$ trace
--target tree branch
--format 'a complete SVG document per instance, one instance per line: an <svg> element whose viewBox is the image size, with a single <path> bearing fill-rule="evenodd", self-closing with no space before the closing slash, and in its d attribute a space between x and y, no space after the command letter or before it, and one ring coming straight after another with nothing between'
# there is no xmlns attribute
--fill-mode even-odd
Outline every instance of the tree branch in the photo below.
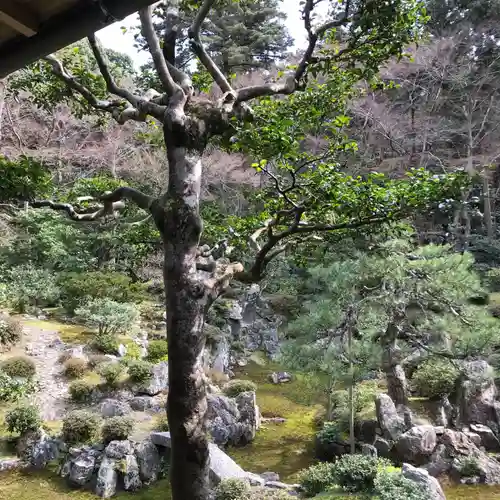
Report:
<svg viewBox="0 0 500 500"><path fill-rule="evenodd" d="M68 203L58 203L51 200L35 200L29 204L34 208L48 208L58 211L65 211L70 219L77 221L95 221L107 215L112 215L125 207L123 200L128 200L132 201L142 209L150 211L155 199L133 188L127 187L121 187L110 193L106 193L100 198L104 205L96 211L91 213L80 213L75 210L74 206Z"/></svg>
<svg viewBox="0 0 500 500"><path fill-rule="evenodd" d="M234 94L234 91L227 79L212 59L202 44L200 37L200 33L201 27L209 12L216 0L205 0L198 11L193 22L188 31L188 35L190 40L192 50L219 87L223 93L229 93Z"/></svg>
<svg viewBox="0 0 500 500"><path fill-rule="evenodd" d="M117 122L123 124L128 120L145 121L147 113L163 121L165 107L150 102L146 99L141 99L129 93L133 100L137 100L138 107L126 107L126 102L120 99L108 100L103 100L97 99L91 91L77 80L74 76L67 72L60 61L52 55L42 58L51 65L53 73L71 89L75 91L81 95L89 105L98 110L110 113ZM98 64L102 72L104 70L103 77L108 85L108 78L112 79L104 59L100 61L96 58ZM126 100L132 105L132 101ZM104 61L103 68L100 67ZM101 55L99 50L97 52ZM114 94L115 92L110 90Z"/></svg>
<svg viewBox="0 0 500 500"><path fill-rule="evenodd" d="M239 89L236 93L236 102L242 102L261 97L281 94L282 95L288 95L294 92L300 88L301 81L305 74L312 60L315 49L318 41L328 30L348 24L351 19L349 16L350 5L350 1L347 0L344 12L339 18L328 22L324 24L315 30L312 28L311 17L313 10L317 3L313 0L306 0L303 10L302 16L308 37L308 45L293 75L289 75L283 83L262 85L246 87Z"/></svg>
<svg viewBox="0 0 500 500"><path fill-rule="evenodd" d="M155 68L165 90L169 96L175 95L181 88L174 80L170 72L162 52L158 38L154 29L152 17L153 6L149 6L139 11L142 33L147 42L149 50L153 60Z"/></svg>

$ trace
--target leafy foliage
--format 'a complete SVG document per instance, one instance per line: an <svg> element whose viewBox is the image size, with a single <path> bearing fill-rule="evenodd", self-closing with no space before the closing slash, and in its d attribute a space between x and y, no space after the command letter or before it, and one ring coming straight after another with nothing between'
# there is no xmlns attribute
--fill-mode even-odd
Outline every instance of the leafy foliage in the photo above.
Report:
<svg viewBox="0 0 500 500"><path fill-rule="evenodd" d="M20 379L11 377L4 371L0 369L0 402L16 402L23 398L32 394L37 390L37 384L31 379Z"/></svg>
<svg viewBox="0 0 500 500"><path fill-rule="evenodd" d="M78 378L84 375L87 369L87 362L85 359L78 357L71 357L64 362L63 367L63 371L65 376L69 378Z"/></svg>
<svg viewBox="0 0 500 500"><path fill-rule="evenodd" d="M7 359L3 361L0 365L0 370L7 374L8 376L12 377L16 377L28 379L32 379L36 373L36 366L33 360L25 356L15 356Z"/></svg>
<svg viewBox="0 0 500 500"><path fill-rule="evenodd" d="M0 346L8 349L20 341L23 333L22 325L18 320L9 316L0 313Z"/></svg>
<svg viewBox="0 0 500 500"><path fill-rule="evenodd" d="M227 479L220 482L217 486L215 490L215 500L241 500L246 499L250 492L249 484L246 481L237 479Z"/></svg>
<svg viewBox="0 0 500 500"><path fill-rule="evenodd" d="M436 359L430 359L419 366L412 376L411 383L420 396L431 398L438 398L442 396L450 394L454 390L460 371L457 366L453 364L450 360Z"/></svg>
<svg viewBox="0 0 500 500"><path fill-rule="evenodd" d="M149 361L153 363L168 359L168 345L167 341L163 340L153 340L149 342L147 350L148 352L146 358Z"/></svg>
<svg viewBox="0 0 500 500"><path fill-rule="evenodd" d="M244 392L252 391L254 392L258 389L254 382L247 380L233 379L228 382L223 388L224 394L229 397L235 397Z"/></svg>
<svg viewBox="0 0 500 500"><path fill-rule="evenodd" d="M101 430L103 440L107 443L116 440L124 440L128 438L132 433L134 428L134 424L133 420L129 417L123 416L116 416L105 420Z"/></svg>
<svg viewBox="0 0 500 500"><path fill-rule="evenodd" d="M99 427L100 419L94 414L88 411L82 410L74 410L66 415L63 421L62 432L62 436L65 442L72 444L85 443L92 441L96 436Z"/></svg>
<svg viewBox="0 0 500 500"><path fill-rule="evenodd" d="M146 381L151 378L152 374L152 364L146 361L137 360L129 364L128 369L128 374L132 382L138 383L142 383Z"/></svg>
<svg viewBox="0 0 500 500"><path fill-rule="evenodd" d="M97 370L99 374L105 381L107 385L111 387L115 387L121 375L123 374L124 370L123 366L119 363L110 362L108 363L103 363L99 365Z"/></svg>
<svg viewBox="0 0 500 500"><path fill-rule="evenodd" d="M90 402L96 385L84 380L77 380L72 382L69 386L69 393L72 400L76 402L82 403L86 403Z"/></svg>
<svg viewBox="0 0 500 500"><path fill-rule="evenodd" d="M381 471L374 480L376 498L383 500L424 500L428 499L428 492L420 485L406 478L399 472L389 472Z"/></svg>
<svg viewBox="0 0 500 500"><path fill-rule="evenodd" d="M138 310L134 304L126 303L121 303L105 298L89 299L80 307L75 310L75 316L90 327L97 328L99 337L111 335L126 331L131 328L139 316Z"/></svg>
<svg viewBox="0 0 500 500"><path fill-rule="evenodd" d="M0 188L0 202L4 203L21 200L26 201L39 197L44 197L51 194L53 188L50 173L48 166L32 158L25 156L12 160L0 155L0 177L2 181Z"/></svg>
<svg viewBox="0 0 500 500"><path fill-rule="evenodd" d="M18 433L22 435L28 432L37 430L41 427L42 422L39 410L35 405L21 405L7 412L5 419L7 430L12 433Z"/></svg>
<svg viewBox="0 0 500 500"><path fill-rule="evenodd" d="M480 476L482 472L478 462L476 458L472 456L468 457L464 457L460 460L458 468L461 476L464 477L473 477Z"/></svg>
<svg viewBox="0 0 500 500"><path fill-rule="evenodd" d="M104 354L115 355L118 351L119 344L115 336L111 334L99 334L93 339L92 344L93 348ZM108 357L105 361L109 361ZM100 362L98 363L102 362L102 358Z"/></svg>
<svg viewBox="0 0 500 500"><path fill-rule="evenodd" d="M335 484L336 478L334 471L335 464L326 462L324 462L310 467L300 473L298 481L307 497L311 497L323 492Z"/></svg>

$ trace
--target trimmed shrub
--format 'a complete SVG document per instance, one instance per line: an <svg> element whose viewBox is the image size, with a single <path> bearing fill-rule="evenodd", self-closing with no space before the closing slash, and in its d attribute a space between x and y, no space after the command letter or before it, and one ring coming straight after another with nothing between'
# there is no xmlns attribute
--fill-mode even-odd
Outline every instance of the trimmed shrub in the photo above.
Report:
<svg viewBox="0 0 500 500"><path fill-rule="evenodd" d="M169 430L169 426L168 419L166 415L165 415L158 419L158 420L155 426L155 430L158 432L168 432Z"/></svg>
<svg viewBox="0 0 500 500"><path fill-rule="evenodd" d="M92 441L96 436L99 428L100 418L96 415L88 411L82 410L76 410L69 413L63 420L62 435L64 441L70 444L86 443Z"/></svg>
<svg viewBox="0 0 500 500"><path fill-rule="evenodd" d="M114 335L108 334L98 334L93 340L91 344L93 348L100 352L104 354L109 354L113 355L117 354L119 345L117 340Z"/></svg>
<svg viewBox="0 0 500 500"><path fill-rule="evenodd" d="M95 354L88 357L88 365L91 369L95 369L98 366L103 363L109 363L111 359L107 356L103 354Z"/></svg>
<svg viewBox="0 0 500 500"><path fill-rule="evenodd" d="M73 356L70 350L68 350L61 353L58 358L58 362L61 364L63 364L67 361L73 357Z"/></svg>
<svg viewBox="0 0 500 500"><path fill-rule="evenodd" d="M141 349L139 345L138 346L135 342L131 342L126 345L127 352L124 358L129 361L133 361L142 359L141 358Z"/></svg>
<svg viewBox="0 0 500 500"><path fill-rule="evenodd" d="M88 299L105 298L121 303L126 302L139 302L145 299L145 288L143 284L133 283L129 277L123 274L115 272L111 272L93 271L95 272L75 273L77 272L67 273L60 276L58 283L61 290L61 296L63 303L68 310L72 312Z"/></svg>
<svg viewBox="0 0 500 500"><path fill-rule="evenodd" d="M19 379L10 377L8 374L1 370L0 371L0 402L15 402L35 392L37 388L36 382L32 379Z"/></svg>
<svg viewBox="0 0 500 500"><path fill-rule="evenodd" d="M377 476L374 482L374 493L376 498L380 500L427 500L429 496L424 487L413 481L406 478L399 472L380 472Z"/></svg>
<svg viewBox="0 0 500 500"><path fill-rule="evenodd" d="M66 377L71 378L78 378L84 375L87 369L87 363L85 359L80 358L76 357L73 357L64 362L63 367L63 372Z"/></svg>
<svg viewBox="0 0 500 500"><path fill-rule="evenodd" d="M388 461L364 455L354 454L356 455L344 455L333 465L333 472L336 484L349 492L353 492L372 491L374 487L374 482L380 467L391 465Z"/></svg>
<svg viewBox="0 0 500 500"><path fill-rule="evenodd" d="M330 487L335 484L334 464L325 462L314 465L300 472L299 475L298 481L302 487L306 496L308 497L312 497L327 490Z"/></svg>
<svg viewBox="0 0 500 500"><path fill-rule="evenodd" d="M227 479L220 482L215 489L215 500L246 500L251 491L249 484L245 481L238 479Z"/></svg>
<svg viewBox="0 0 500 500"><path fill-rule="evenodd" d="M73 382L69 386L69 392L70 396L73 401L82 403L87 402L91 400L95 385L87 381L83 380L78 380Z"/></svg>
<svg viewBox="0 0 500 500"><path fill-rule="evenodd" d="M168 342L165 340L153 340L149 342L148 348L148 352L146 358L149 361L153 363L159 362L167 359L168 353Z"/></svg>
<svg viewBox="0 0 500 500"><path fill-rule="evenodd" d="M33 360L25 356L16 356L7 359L1 363L0 368L4 372L11 377L16 377L30 379L34 377L36 373L36 366Z"/></svg>
<svg viewBox="0 0 500 500"><path fill-rule="evenodd" d="M20 341L22 337L23 331L21 323L16 319L6 315L0 314L0 349L1 347L9 349Z"/></svg>
<svg viewBox="0 0 500 500"><path fill-rule="evenodd" d="M223 388L224 394L229 397L236 397L241 393L251 391L255 392L257 390L257 386L254 382L247 380L233 379L226 384Z"/></svg>
<svg viewBox="0 0 500 500"><path fill-rule="evenodd" d="M414 389L421 397L436 398L449 394L454 390L457 379L459 376L459 371L457 367L452 364L449 360L441 359L429 359L419 366L412 376L411 382Z"/></svg>
<svg viewBox="0 0 500 500"><path fill-rule="evenodd" d="M134 424L133 420L129 417L123 416L116 416L105 420L101 430L102 437L105 442L108 443L115 440L126 440L132 433L134 429Z"/></svg>
<svg viewBox="0 0 500 500"><path fill-rule="evenodd" d="M138 383L142 383L146 381L151 378L152 374L152 364L146 361L134 361L129 364L128 368L128 372L129 376L131 382Z"/></svg>
<svg viewBox="0 0 500 500"><path fill-rule="evenodd" d="M465 457L461 459L458 467L461 477L475 477L481 475L481 469L478 462L476 458L472 456L468 456L470 457Z"/></svg>
<svg viewBox="0 0 500 500"><path fill-rule="evenodd" d="M103 363L98 366L97 371L104 380L106 384L112 387L116 386L117 382L124 371L124 367L120 363L112 362Z"/></svg>
<svg viewBox="0 0 500 500"><path fill-rule="evenodd" d="M38 407L31 405L21 405L7 412L5 419L7 430L12 433L18 433L22 435L28 432L38 430L42 423Z"/></svg>

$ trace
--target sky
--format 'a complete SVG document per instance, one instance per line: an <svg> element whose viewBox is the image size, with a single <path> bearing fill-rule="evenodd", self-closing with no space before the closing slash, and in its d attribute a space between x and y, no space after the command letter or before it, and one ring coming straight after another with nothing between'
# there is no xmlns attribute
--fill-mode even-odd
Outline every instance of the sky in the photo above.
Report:
<svg viewBox="0 0 500 500"><path fill-rule="evenodd" d="M97 33L97 35L105 47L128 54L132 59L137 67L146 62L148 58L147 54L138 52L134 47L133 35L130 31L124 34L121 29L121 26L130 27L138 24L138 14L133 14L125 19L107 27ZM286 23L292 37L294 38L296 47L300 47L304 44L306 39L303 24L300 13L300 0L282 0L283 10L287 15L287 19Z"/></svg>

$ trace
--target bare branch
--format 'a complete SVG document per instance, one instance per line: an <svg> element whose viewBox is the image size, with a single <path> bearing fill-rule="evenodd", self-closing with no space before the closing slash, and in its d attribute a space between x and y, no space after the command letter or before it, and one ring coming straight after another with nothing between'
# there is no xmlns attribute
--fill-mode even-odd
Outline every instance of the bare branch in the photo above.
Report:
<svg viewBox="0 0 500 500"><path fill-rule="evenodd" d="M137 102L137 107L127 107L125 102L121 99L107 100L103 100L97 99L91 91L79 82L74 76L67 72L60 61L50 54L43 59L51 65L53 73L67 85L71 89L75 91L81 95L89 105L98 110L110 113L118 123L123 123L128 120L145 121L147 114L153 116L158 119L163 120L165 107L152 103L147 100L134 97ZM106 78L104 73L102 77ZM106 65L105 71L108 69Z"/></svg>
<svg viewBox="0 0 500 500"><path fill-rule="evenodd" d="M234 91L227 79L212 59L202 44L200 37L200 33L201 27L209 12L216 0L205 0L198 11L192 24L188 31L188 35L190 40L192 50L212 77L223 93L234 93Z"/></svg>
<svg viewBox="0 0 500 500"><path fill-rule="evenodd" d="M126 207L123 200L130 200L137 204L140 208L150 211L155 199L133 188L125 187L121 187L112 192L104 194L101 198L103 202L103 206L96 211L91 213L80 213L75 210L74 206L68 203L58 203L51 200L35 200L29 204L34 208L48 208L59 211L65 211L70 219L77 221L95 221L108 215L112 215Z"/></svg>
<svg viewBox="0 0 500 500"><path fill-rule="evenodd" d="M139 15L141 23L142 33L146 40L157 72L161 82L165 90L169 96L175 95L181 88L174 80L170 72L160 46L159 41L154 29L152 17L153 6L149 6L140 10Z"/></svg>

